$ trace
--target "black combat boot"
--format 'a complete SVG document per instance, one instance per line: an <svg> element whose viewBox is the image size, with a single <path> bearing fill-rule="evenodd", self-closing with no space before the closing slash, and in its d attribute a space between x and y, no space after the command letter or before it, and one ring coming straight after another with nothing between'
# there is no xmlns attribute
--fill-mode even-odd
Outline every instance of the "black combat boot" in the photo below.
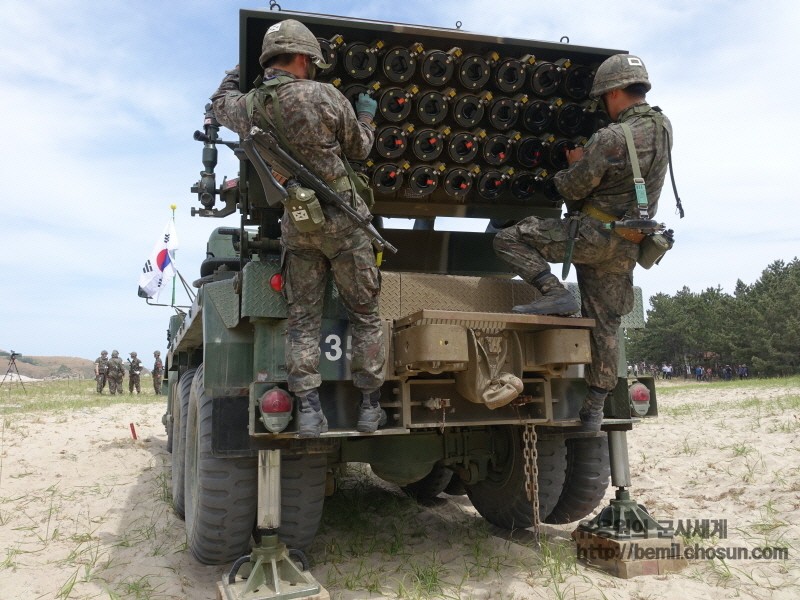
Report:
<svg viewBox="0 0 800 600"><path fill-rule="evenodd" d="M299 401L298 422L298 435L303 438L312 437L319 437L321 433L328 432L328 422L321 409L318 390L314 389L296 395Z"/></svg>
<svg viewBox="0 0 800 600"><path fill-rule="evenodd" d="M559 281L557 277L547 271L540 274L533 279L532 284L541 292L541 296L529 304L514 306L511 312L521 314L548 315L558 315L562 316L574 314L580 310L578 303L572 295Z"/></svg>
<svg viewBox="0 0 800 600"><path fill-rule="evenodd" d="M603 418L603 413L604 403L609 391L594 387L590 387L589 391L579 412L582 431L600 431Z"/></svg>
<svg viewBox="0 0 800 600"><path fill-rule="evenodd" d="M358 419L356 428L359 432L368 433L373 433L381 426L385 425L387 421L387 416L384 410L380 406L379 402L380 396L380 388L371 392L362 391L362 400L359 408Z"/></svg>

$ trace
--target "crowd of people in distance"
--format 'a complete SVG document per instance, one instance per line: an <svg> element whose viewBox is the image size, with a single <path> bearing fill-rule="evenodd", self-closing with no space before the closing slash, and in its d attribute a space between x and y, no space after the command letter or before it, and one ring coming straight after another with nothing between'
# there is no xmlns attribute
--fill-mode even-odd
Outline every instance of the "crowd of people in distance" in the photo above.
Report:
<svg viewBox="0 0 800 600"><path fill-rule="evenodd" d="M728 364L712 367L699 364L693 367L686 363L683 373L684 379L693 379L700 382L708 382L714 380L731 381L737 378L741 380L749 378L749 368L745 363L734 367ZM649 364L644 361L630 363L627 367L628 376L637 377L641 375L649 375L656 379L669 380L680 375L671 363Z"/></svg>

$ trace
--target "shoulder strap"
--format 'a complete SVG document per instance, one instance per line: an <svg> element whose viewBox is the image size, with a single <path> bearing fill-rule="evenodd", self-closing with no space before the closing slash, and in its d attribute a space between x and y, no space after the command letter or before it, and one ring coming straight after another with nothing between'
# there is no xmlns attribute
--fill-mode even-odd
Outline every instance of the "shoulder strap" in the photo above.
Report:
<svg viewBox="0 0 800 600"><path fill-rule="evenodd" d="M662 126L667 139L668 162L671 181L676 202L676 207L680 218L684 218L684 211L677 189L675 181L671 153L671 141L669 131L665 125L661 109L657 106L653 106L652 109L658 116L658 120Z"/></svg>
<svg viewBox="0 0 800 600"><path fill-rule="evenodd" d="M627 122L621 122L620 125L624 135L633 172L634 184L636 195L639 214L639 218L644 219L649 219L647 195L646 191L645 182L641 175L641 172L637 154L630 127Z"/></svg>
<svg viewBox="0 0 800 600"><path fill-rule="evenodd" d="M631 132L630 127L627 123L622 122L620 125L624 134L632 166L637 197L637 206L642 216L642 198L644 198L644 208L647 208L646 190L644 186L644 180L641 176L640 168ZM667 145L668 163L671 181L676 201L676 208L679 214L680 218L684 218L684 210L677 189L675 181L671 155L671 142L669 134L661 109L658 107L652 107L648 111L649 115L655 120L658 130L657 137L661 140L660 134L662 130L667 139ZM641 188L638 186L641 182Z"/></svg>

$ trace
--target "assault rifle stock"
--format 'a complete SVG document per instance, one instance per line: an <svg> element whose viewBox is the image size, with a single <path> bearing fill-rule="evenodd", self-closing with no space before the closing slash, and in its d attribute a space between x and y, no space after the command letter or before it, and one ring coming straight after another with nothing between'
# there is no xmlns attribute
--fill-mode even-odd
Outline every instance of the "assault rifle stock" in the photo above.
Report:
<svg viewBox="0 0 800 600"><path fill-rule="evenodd" d="M298 181L301 185L314 191L321 202L338 206L357 226L365 232L378 252L386 250L394 254L398 249L383 238L371 223L370 217L362 217L352 206L329 187L327 183L284 150L273 133L258 127L252 127L247 138L242 140L241 146L256 171L263 185L269 206L275 206L287 198L286 189L277 180L273 174L273 170Z"/></svg>

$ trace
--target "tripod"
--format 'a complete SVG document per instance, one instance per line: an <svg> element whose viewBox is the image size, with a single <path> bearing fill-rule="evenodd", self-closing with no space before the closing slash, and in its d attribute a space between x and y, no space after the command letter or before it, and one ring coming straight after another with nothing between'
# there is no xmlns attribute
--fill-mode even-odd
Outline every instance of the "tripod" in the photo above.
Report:
<svg viewBox="0 0 800 600"><path fill-rule="evenodd" d="M27 391L25 388L16 364L16 357L20 355L12 350L9 359L8 367L5 375L0 383L0 388L2 386L8 376L11 375L11 379L13 382L13 377L12 368L17 376L17 380L27 395Z"/></svg>

